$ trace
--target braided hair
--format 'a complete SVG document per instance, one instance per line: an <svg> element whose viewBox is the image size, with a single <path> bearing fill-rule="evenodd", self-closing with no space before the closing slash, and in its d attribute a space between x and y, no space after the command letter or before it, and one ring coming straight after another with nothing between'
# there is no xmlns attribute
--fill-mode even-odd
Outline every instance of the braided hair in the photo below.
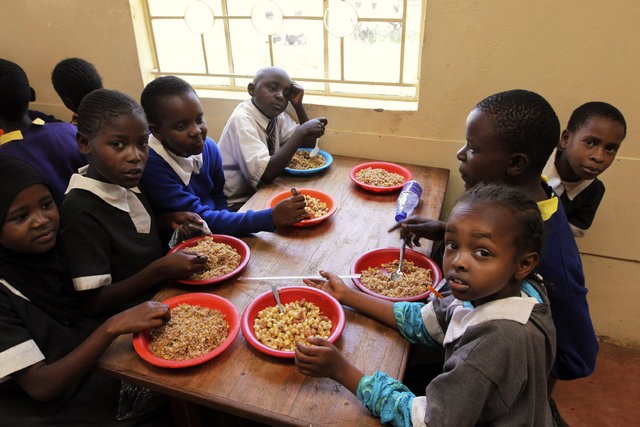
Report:
<svg viewBox="0 0 640 427"><path fill-rule="evenodd" d="M567 125L567 130L570 132L575 132L584 125L593 117L605 117L619 123L623 126L624 130L623 139L626 135L627 127L625 119L622 113L614 106L605 102L594 101L585 103L574 110Z"/></svg>
<svg viewBox="0 0 640 427"><path fill-rule="evenodd" d="M20 120L27 111L29 103L32 99L33 93L26 74L20 66L10 61L0 58L0 117L9 120Z"/></svg>
<svg viewBox="0 0 640 427"><path fill-rule="evenodd" d="M512 152L524 153L528 157L531 167L531 173L540 175L549 157L559 141L560 133L560 122L551 105L541 96L537 93L525 90L510 90L492 95L477 103L476 109L491 115L496 135L501 142Z"/></svg>
<svg viewBox="0 0 640 427"><path fill-rule="evenodd" d="M157 125L161 123L160 115L161 107L161 102L163 98L177 96L191 92L196 93L193 88L187 81L175 76L162 76L150 82L144 89L141 95L141 104L147 116L149 123Z"/></svg>
<svg viewBox="0 0 640 427"><path fill-rule="evenodd" d="M78 132L90 139L104 126L110 123L111 119L127 114L135 114L146 120L144 112L139 104L131 97L121 92L115 90L101 89L93 91L84 97L81 102L78 109Z"/></svg>
<svg viewBox="0 0 640 427"><path fill-rule="evenodd" d="M501 183L491 183L486 185L477 185L467 191L458 199L458 203L464 202L469 204L478 203L486 204L492 208L500 208L508 212L510 217L514 219L515 225L513 232L515 233L517 250L521 253L535 252L540 254L543 245L544 229L542 218L537 204L517 188Z"/></svg>
<svg viewBox="0 0 640 427"><path fill-rule="evenodd" d="M51 78L53 86L67 108L76 113L82 98L92 91L98 89L103 88L102 78L98 73L94 65L81 58L68 58L59 62L54 68L52 72Z"/></svg>

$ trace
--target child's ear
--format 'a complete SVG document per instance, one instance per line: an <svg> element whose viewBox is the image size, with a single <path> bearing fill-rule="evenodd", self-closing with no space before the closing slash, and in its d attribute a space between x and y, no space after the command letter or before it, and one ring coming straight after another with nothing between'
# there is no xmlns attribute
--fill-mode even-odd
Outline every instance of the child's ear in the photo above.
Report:
<svg viewBox="0 0 640 427"><path fill-rule="evenodd" d="M558 147L559 148L563 150L567 148L568 144L569 134L568 130L563 130L561 134L561 137L559 142Z"/></svg>
<svg viewBox="0 0 640 427"><path fill-rule="evenodd" d="M247 89L248 93L253 97L254 95L255 86L253 82L248 84Z"/></svg>
<svg viewBox="0 0 640 427"><path fill-rule="evenodd" d="M76 136L76 140L81 154L88 155L92 152L91 151L89 143L89 139L83 134L77 131Z"/></svg>
<svg viewBox="0 0 640 427"><path fill-rule="evenodd" d="M510 176L515 176L520 175L525 172L529 165L529 161L527 156L522 153L515 153L510 156L509 162L506 173Z"/></svg>
<svg viewBox="0 0 640 427"><path fill-rule="evenodd" d="M30 97L29 102L34 102L36 99L36 94L35 90L31 87L30 88Z"/></svg>
<svg viewBox="0 0 640 427"><path fill-rule="evenodd" d="M532 273L532 272L537 265L539 258L539 254L535 252L530 252L522 255L518 261L515 274L516 279L522 280Z"/></svg>
<svg viewBox="0 0 640 427"><path fill-rule="evenodd" d="M151 133L154 137L160 141L162 141L162 139L160 129L157 125L149 123L149 129Z"/></svg>

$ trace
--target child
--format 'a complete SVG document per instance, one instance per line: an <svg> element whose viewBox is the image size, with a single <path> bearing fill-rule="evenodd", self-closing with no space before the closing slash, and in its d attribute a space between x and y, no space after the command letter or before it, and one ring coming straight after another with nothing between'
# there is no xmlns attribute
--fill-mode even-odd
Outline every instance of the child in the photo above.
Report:
<svg viewBox="0 0 640 427"><path fill-rule="evenodd" d="M34 93L29 84L28 79L23 69L15 63L0 58L0 61L0 127L6 132L0 138L0 153L24 160L37 170L46 181L54 197L56 205L61 203L71 175L87 163L86 159L79 151L75 141L76 127L69 124L60 122L48 123L40 119L32 120L29 115L28 107L30 100L34 99Z"/></svg>
<svg viewBox="0 0 640 427"><path fill-rule="evenodd" d="M85 317L80 311L82 305L68 284L68 277L63 273L55 247L59 221L58 210L44 181L28 164L20 160L0 155L0 239L0 327L3 332L0 336L0 415L5 426L30 425L115 425L120 383L91 372L94 362L117 336L161 326L170 317L168 305L157 302L146 302L112 317L101 324ZM138 417L116 425L129 425L143 420Z"/></svg>
<svg viewBox="0 0 640 427"><path fill-rule="evenodd" d="M587 291L579 252L561 203L550 188L541 179L542 169L558 141L560 126L557 116L546 100L538 94L523 90L512 90L492 95L482 100L470 114L467 120L467 142L456 154L460 162L459 171L467 189L481 183L502 182L518 188L538 203L545 224L545 238L537 270L546 281L554 285L549 291L552 313L557 333L557 356L551 372L550 393L556 379L569 380L590 375L595 367L598 345L591 321L586 295ZM391 229L400 228L402 236L410 243L419 244L419 239L442 240L445 226L439 221L413 217Z"/></svg>
<svg viewBox="0 0 640 427"><path fill-rule="evenodd" d="M74 113L70 123L77 125L77 115L78 107L83 97L94 90L103 88L102 78L98 73L94 65L81 58L68 58L59 62L53 69L51 79L54 88L66 107Z"/></svg>
<svg viewBox="0 0 640 427"><path fill-rule="evenodd" d="M164 256L154 217L146 199L137 187L148 157L148 125L142 108L130 97L117 91L99 89L86 96L81 102L78 113L78 144L82 153L89 157L89 165L82 173L73 175L61 209L62 219L60 237L62 250L67 260L72 260L69 268L75 289L87 295L87 304L95 310L101 310L126 307L152 296L167 280L185 278L206 268L206 256L180 252Z"/></svg>
<svg viewBox="0 0 640 427"><path fill-rule="evenodd" d="M149 160L141 181L141 185L153 208L158 213L177 211L187 211L199 214L213 233L241 235L262 231L273 231L275 227L291 225L306 217L304 197L300 195L288 198L271 209L242 213L228 212L226 198L223 192L224 178L220 153L215 142L206 135L208 131L199 99L192 87L185 80L172 76L164 76L156 79L146 86L141 96L141 103L146 113L152 135L149 139L150 151Z"/></svg>
<svg viewBox="0 0 640 427"><path fill-rule="evenodd" d="M604 102L588 102L575 109L569 120L567 127L562 133L555 155L552 155L543 173L548 177L548 183L554 190L562 203L575 237L582 237L591 224L605 191L604 185L597 177L611 165L626 134L626 122L621 112L613 106Z"/></svg>
<svg viewBox="0 0 640 427"><path fill-rule="evenodd" d="M317 337L309 339L312 345L298 344L294 361L301 372L308 375L329 377L341 383L357 396L369 410L383 422L401 426L526 425L552 426L553 422L547 398L546 382L554 357L555 337L553 324L544 288L530 278L536 265L542 244L543 226L537 205L518 190L502 185L493 184L474 188L465 193L453 208L445 227L444 276L453 294L443 299L436 299L428 304L405 302L395 303L371 296L349 287L335 275L320 271L328 281L306 279L305 283L326 291L341 302L398 330L411 342L445 349L444 372L428 384L425 397L416 397L400 382L379 371L366 376L329 342Z"/></svg>
<svg viewBox="0 0 640 427"><path fill-rule="evenodd" d="M225 179L224 192L228 199L230 210L236 210L245 203L260 185L271 183L285 168L299 147L304 146L313 146L315 139L322 136L327 122L326 118L313 119L309 120L302 103L304 92L303 88L291 80L288 74L282 69L271 67L259 70L247 87L251 98L238 105L228 120L222 132L219 142ZM296 124L288 114L284 113L289 101L295 110L300 124Z"/></svg>

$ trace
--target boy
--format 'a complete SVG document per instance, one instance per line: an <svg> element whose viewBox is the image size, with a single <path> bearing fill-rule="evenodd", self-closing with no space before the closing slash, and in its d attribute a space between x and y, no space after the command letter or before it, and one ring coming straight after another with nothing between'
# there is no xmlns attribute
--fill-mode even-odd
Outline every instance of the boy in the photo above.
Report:
<svg viewBox="0 0 640 427"><path fill-rule="evenodd" d="M552 108L544 98L537 94L523 90L512 90L492 95L481 101L469 115L467 121L467 142L456 154L460 162L459 171L467 189L481 183L502 182L518 188L538 203L545 225L545 240L537 270L543 276L544 280L553 284L549 292L552 313L557 332L557 356L551 372L549 396L557 379L570 380L590 375L595 367L598 345L590 317L586 295L587 291L580 256L562 205L549 186L541 180L541 172L547 160L557 143L560 132L559 120ZM401 233L408 242L416 244L421 237L439 241L444 237L444 224L438 221L413 217L391 228L401 228Z"/></svg>
<svg viewBox="0 0 640 427"><path fill-rule="evenodd" d="M304 92L303 88L292 81L287 73L282 69L271 67L259 70L247 88L251 98L238 105L228 120L223 130L218 144L222 155L225 180L224 192L228 199L230 210L237 210L244 204L260 185L271 183L285 168L299 147L304 146L313 146L315 139L323 135L327 121L326 117L309 120L302 103ZM295 110L300 124L296 124L287 113L283 114L290 101Z"/></svg>
<svg viewBox="0 0 640 427"><path fill-rule="evenodd" d="M51 78L53 87L67 108L74 113L70 122L77 125L77 111L82 98L92 91L103 87L102 78L98 73L94 65L81 58L68 58L59 62L53 69Z"/></svg>
<svg viewBox="0 0 640 427"><path fill-rule="evenodd" d="M575 237L582 237L591 224L605 191L604 185L597 177L611 165L626 134L626 123L623 115L616 107L604 102L588 102L574 110L565 129L562 133L555 155L552 155L543 173L548 177L548 183L560 198Z"/></svg>
<svg viewBox="0 0 640 427"><path fill-rule="evenodd" d="M0 153L26 161L42 175L50 189L57 205L61 204L70 176L87 163L87 159L79 152L75 139L76 127L69 124L60 122L46 122L39 118L32 120L29 115L28 106L35 94L23 69L18 64L0 58L0 127L6 132L0 138Z"/></svg>
<svg viewBox="0 0 640 427"><path fill-rule="evenodd" d="M242 213L227 211L227 201L223 192L224 178L220 153L214 141L206 136L208 131L199 99L192 87L185 81L175 76L164 76L156 79L146 86L141 96L141 103L147 117L151 134L149 141L149 160L141 181L142 187L156 213L187 211L196 213L205 221L212 232L235 235L241 235L262 231L273 231L274 227L290 225L306 217L304 197L300 195L291 197L281 202L272 209Z"/></svg>

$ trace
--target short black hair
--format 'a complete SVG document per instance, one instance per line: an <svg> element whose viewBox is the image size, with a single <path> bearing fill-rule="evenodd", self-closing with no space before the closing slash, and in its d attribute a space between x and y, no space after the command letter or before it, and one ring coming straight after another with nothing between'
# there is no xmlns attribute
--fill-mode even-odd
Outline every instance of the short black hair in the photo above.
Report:
<svg viewBox="0 0 640 427"><path fill-rule="evenodd" d="M92 91L103 87L102 79L94 65L83 59L79 58L68 58L59 62L54 68L52 72L51 78L53 86L67 108L76 113L82 98Z"/></svg>
<svg viewBox="0 0 640 427"><path fill-rule="evenodd" d="M191 92L195 93L194 89L187 81L175 76L162 76L148 83L141 94L141 104L147 116L149 123L159 125L160 121L161 100L167 97L176 96Z"/></svg>
<svg viewBox="0 0 640 427"><path fill-rule="evenodd" d="M476 109L491 115L497 137L510 151L526 154L529 160L531 172L537 174L541 173L548 159L560 139L560 122L555 112L547 100L537 93L527 90L517 89L497 93L482 100L476 105Z"/></svg>
<svg viewBox="0 0 640 427"><path fill-rule="evenodd" d="M621 124L624 129L623 139L626 135L627 127L625 119L622 113L614 106L605 102L594 101L585 103L574 110L567 124L567 131L574 132L583 126L593 117L606 117Z"/></svg>
<svg viewBox="0 0 640 427"><path fill-rule="evenodd" d="M99 130L100 128L109 123L111 119L126 114L134 114L139 116L146 120L144 112L140 105L131 97L121 92L115 90L101 89L93 91L84 97L81 102L78 109L78 132L89 138L93 137Z"/></svg>
<svg viewBox="0 0 640 427"><path fill-rule="evenodd" d="M283 74L289 78L290 79L289 75L288 74L284 69L277 67L265 67L260 69L259 69L254 76L252 82L255 86L256 85L268 74L273 73L279 73Z"/></svg>
<svg viewBox="0 0 640 427"><path fill-rule="evenodd" d="M32 91L25 71L16 63L0 58L0 116L8 120L20 120L27 111L29 103L32 99Z"/></svg>
<svg viewBox="0 0 640 427"><path fill-rule="evenodd" d="M492 208L501 208L509 212L509 216L513 218L516 224L515 233L516 246L521 254L532 252L540 253L542 249L544 236L544 227L538 204L531 199L516 187L497 182L484 185L477 185L471 188L461 195L456 204L464 202L469 203L485 203Z"/></svg>

